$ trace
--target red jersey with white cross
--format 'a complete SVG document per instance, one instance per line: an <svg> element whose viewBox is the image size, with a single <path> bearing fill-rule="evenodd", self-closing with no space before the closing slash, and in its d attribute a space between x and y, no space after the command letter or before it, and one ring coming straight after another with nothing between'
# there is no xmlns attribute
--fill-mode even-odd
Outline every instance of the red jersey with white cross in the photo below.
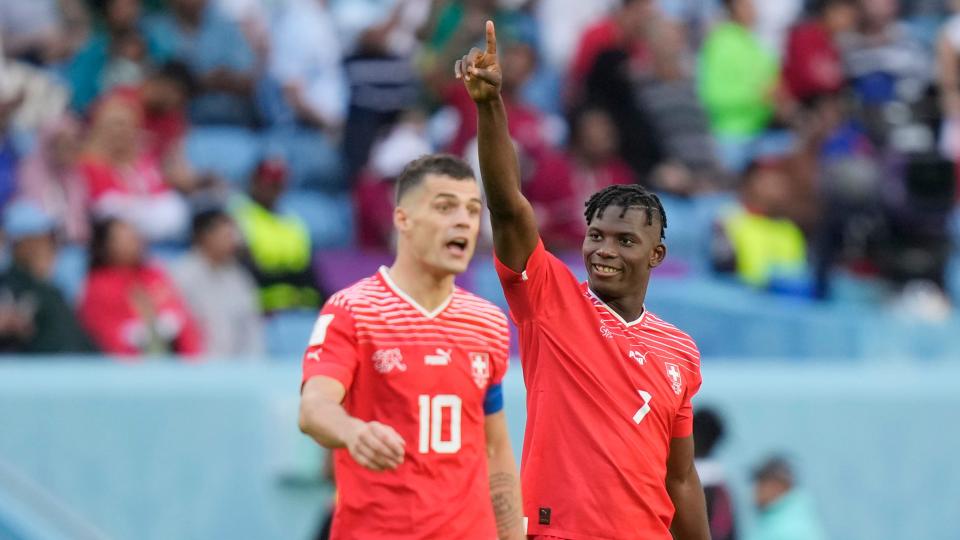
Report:
<svg viewBox="0 0 960 540"><path fill-rule="evenodd" d="M675 510L664 485L671 440L692 435L692 397L701 385L698 349L687 335L647 311L637 321L626 322L582 285L563 263L545 250L541 241L529 259L521 275L497 261L497 269L519 334L522 366L527 390L527 420L521 467L523 501L529 534L555 536L567 539L672 539L669 529Z"/></svg>
<svg viewBox="0 0 960 540"><path fill-rule="evenodd" d="M383 267L377 274L333 295L321 311L303 361L303 382L320 374L340 381L347 390L343 405L350 415L365 421L378 421L395 429L407 444L403 463L397 470L377 473L359 466L344 448L333 451L338 494L331 538L336 539L424 539L447 538L493 540L497 533L490 499L486 451L484 400L487 388L500 382L508 366L508 330L505 316L499 308L457 287L446 302L430 314L394 285Z"/></svg>

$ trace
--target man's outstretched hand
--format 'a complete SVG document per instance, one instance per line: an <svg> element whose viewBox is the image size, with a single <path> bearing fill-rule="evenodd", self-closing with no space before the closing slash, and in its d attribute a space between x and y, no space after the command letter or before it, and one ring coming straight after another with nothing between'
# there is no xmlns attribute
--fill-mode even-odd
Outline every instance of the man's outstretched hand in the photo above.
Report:
<svg viewBox="0 0 960 540"><path fill-rule="evenodd" d="M455 74L457 79L463 80L471 98L478 103L491 101L498 98L502 82L502 75L497 55L497 46L494 25L492 21L486 21L486 50L482 51L476 48L472 48L469 53L455 63Z"/></svg>

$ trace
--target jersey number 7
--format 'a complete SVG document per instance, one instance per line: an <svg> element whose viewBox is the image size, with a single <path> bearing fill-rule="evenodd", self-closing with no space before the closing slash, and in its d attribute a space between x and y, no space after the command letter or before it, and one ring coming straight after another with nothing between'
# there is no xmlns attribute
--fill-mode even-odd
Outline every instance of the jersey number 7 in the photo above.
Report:
<svg viewBox="0 0 960 540"><path fill-rule="evenodd" d="M439 454L449 454L456 453L461 448L461 420L462 400L456 395L443 394L435 396L423 395L418 396L419 410L419 452L426 455L430 450ZM449 440L443 440L443 421L445 408L449 408Z"/></svg>

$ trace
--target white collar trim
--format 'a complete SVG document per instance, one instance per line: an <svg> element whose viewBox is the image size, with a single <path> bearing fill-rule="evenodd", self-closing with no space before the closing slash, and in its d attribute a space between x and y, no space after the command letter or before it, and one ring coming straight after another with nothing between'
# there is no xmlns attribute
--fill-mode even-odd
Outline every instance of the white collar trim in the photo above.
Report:
<svg viewBox="0 0 960 540"><path fill-rule="evenodd" d="M644 304L643 310L639 317L633 321L629 322L625 321L622 316L599 298L588 286L587 289L592 298L611 313L614 317L628 328L640 324L644 321L647 312Z"/></svg>
<svg viewBox="0 0 960 540"><path fill-rule="evenodd" d="M455 288L445 300L434 311L429 311L417 302L400 288L395 283L390 276L386 266L379 267L379 273L389 288L398 296L409 304L425 317L429 319L433 319L445 310L449 305L453 298L455 292Z"/></svg>

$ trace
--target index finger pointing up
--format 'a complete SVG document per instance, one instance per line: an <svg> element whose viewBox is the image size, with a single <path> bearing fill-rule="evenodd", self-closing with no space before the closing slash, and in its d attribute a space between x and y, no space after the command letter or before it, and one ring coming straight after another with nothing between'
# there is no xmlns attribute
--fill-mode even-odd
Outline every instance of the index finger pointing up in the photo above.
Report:
<svg viewBox="0 0 960 540"><path fill-rule="evenodd" d="M493 21L489 20L486 23L486 53L488 54L495 55L497 52L497 47L495 31L494 25Z"/></svg>

